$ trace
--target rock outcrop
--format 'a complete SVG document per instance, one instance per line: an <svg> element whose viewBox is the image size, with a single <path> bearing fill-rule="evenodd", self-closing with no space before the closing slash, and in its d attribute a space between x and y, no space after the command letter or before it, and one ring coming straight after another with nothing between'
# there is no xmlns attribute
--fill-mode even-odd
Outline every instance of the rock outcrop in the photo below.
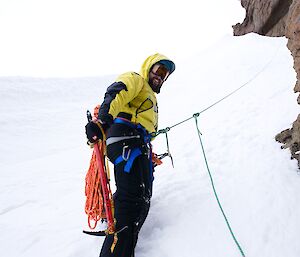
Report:
<svg viewBox="0 0 300 257"><path fill-rule="evenodd" d="M285 36L285 28L287 17L289 12L289 8L293 0L241 0L241 4L246 10L246 16L242 24L239 23L233 26L234 31L234 35L240 36L248 33L253 32L257 33L261 35L272 36Z"/></svg>
<svg viewBox="0 0 300 257"><path fill-rule="evenodd" d="M246 16L242 24L239 23L233 26L234 35L239 36L252 32L254 32L264 36L279 37L284 36L288 38L288 42L287 46L291 53L294 59L294 66L297 76L297 80L294 88L294 92L300 92L300 0L241 0L241 4L246 10ZM293 123L292 128L289 128L281 132L275 136L276 141L283 143L282 148L289 148L291 152L291 159L298 159L298 165L300 169L300 114ZM300 104L300 94L298 97L298 104Z"/></svg>

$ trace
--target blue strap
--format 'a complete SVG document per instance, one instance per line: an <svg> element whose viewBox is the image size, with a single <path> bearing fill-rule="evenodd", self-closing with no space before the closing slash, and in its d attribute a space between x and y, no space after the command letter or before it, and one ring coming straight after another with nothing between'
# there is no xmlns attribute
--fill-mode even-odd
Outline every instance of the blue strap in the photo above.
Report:
<svg viewBox="0 0 300 257"><path fill-rule="evenodd" d="M150 143L150 156L149 160L150 164L149 162L150 169L149 174L150 172L149 176L150 174L150 181L153 182L154 178L153 170L152 155L152 146Z"/></svg>
<svg viewBox="0 0 300 257"><path fill-rule="evenodd" d="M126 161L126 163L124 167L124 172L129 173L133 164L134 160L140 155L142 154L140 148L135 148L131 150L129 157ZM116 165L124 161L125 161L122 154L114 161L114 165Z"/></svg>
<svg viewBox="0 0 300 257"><path fill-rule="evenodd" d="M124 171L128 173L129 173L134 161L136 158L137 157L142 154L141 150L138 148L134 148L131 152L128 160L127 161L126 166L125 164Z"/></svg>
<svg viewBox="0 0 300 257"><path fill-rule="evenodd" d="M147 130L140 124L135 124L130 121L122 118L118 118L118 117L114 119L114 123L117 124L123 124L135 129L136 129L142 132L144 138L144 142L147 143L148 143L152 140L150 139L154 136L150 136L152 135L147 132Z"/></svg>
<svg viewBox="0 0 300 257"><path fill-rule="evenodd" d="M128 120L121 118L115 118L114 121L115 124L124 124L133 128L136 128L136 124L133 123Z"/></svg>
<svg viewBox="0 0 300 257"><path fill-rule="evenodd" d="M124 162L123 156L121 155L114 161L114 165L116 165L122 162L123 160Z"/></svg>

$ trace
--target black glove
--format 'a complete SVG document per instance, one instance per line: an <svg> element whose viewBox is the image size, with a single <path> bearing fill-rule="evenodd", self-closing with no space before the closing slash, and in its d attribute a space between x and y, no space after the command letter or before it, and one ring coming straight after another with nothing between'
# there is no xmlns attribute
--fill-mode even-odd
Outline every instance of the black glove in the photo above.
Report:
<svg viewBox="0 0 300 257"><path fill-rule="evenodd" d="M87 123L87 125L85 127L86 135L89 141L89 142L94 143L99 140L101 140L103 139L103 135L100 128L99 127L96 123L91 121L92 122Z"/></svg>
<svg viewBox="0 0 300 257"><path fill-rule="evenodd" d="M110 114L103 114L105 113L101 114L102 109L101 111L101 108L99 111L98 120L102 121L101 122L102 127L104 130L105 131L110 127L113 122L113 116Z"/></svg>

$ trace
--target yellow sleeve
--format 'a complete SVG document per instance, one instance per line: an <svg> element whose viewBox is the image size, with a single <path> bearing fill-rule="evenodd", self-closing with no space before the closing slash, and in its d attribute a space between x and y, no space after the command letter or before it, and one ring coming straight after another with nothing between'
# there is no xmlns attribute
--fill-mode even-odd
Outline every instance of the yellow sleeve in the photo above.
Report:
<svg viewBox="0 0 300 257"><path fill-rule="evenodd" d="M116 82L121 82L125 84L126 85L126 89L120 91L112 101L110 105L109 114L110 114L115 118L120 111L120 110L137 96L141 90L143 86L143 78L139 75L133 72L129 72L121 75L117 78Z"/></svg>

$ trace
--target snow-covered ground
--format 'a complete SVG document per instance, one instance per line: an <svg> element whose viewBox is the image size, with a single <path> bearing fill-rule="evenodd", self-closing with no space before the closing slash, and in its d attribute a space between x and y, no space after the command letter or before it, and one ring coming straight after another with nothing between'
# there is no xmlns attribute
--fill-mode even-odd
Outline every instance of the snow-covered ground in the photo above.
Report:
<svg viewBox="0 0 300 257"><path fill-rule="evenodd" d="M203 110L240 86L246 85L234 94L201 114L198 120L209 165L220 200L234 233L247 257L300 257L299 235L300 227L300 180L296 161L291 161L287 150L282 150L273 138L278 132L291 126L299 112L293 88L296 79L292 58L286 47L286 40L282 38L265 38L251 34L243 37L226 36L206 51L184 60L175 60L178 69L166 82L159 97L160 128L171 126ZM85 142L84 126L86 122L86 111L102 101L106 87L113 82L115 75L100 78L48 79L14 77L0 78L0 165L1 170L0 191L0 223L1 233L0 242L1 256L8 257L83 257L98 257L103 239L82 234L82 229L88 225L84 211L84 180L91 153ZM157 168L151 209L147 220L141 232L136 251L136 257L236 257L241 255L232 238L214 196L209 176L207 172L194 121L194 119L171 129L168 135L175 166L174 170L169 159L164 159L164 164ZM154 143L157 154L166 151L165 137L161 134Z"/></svg>

